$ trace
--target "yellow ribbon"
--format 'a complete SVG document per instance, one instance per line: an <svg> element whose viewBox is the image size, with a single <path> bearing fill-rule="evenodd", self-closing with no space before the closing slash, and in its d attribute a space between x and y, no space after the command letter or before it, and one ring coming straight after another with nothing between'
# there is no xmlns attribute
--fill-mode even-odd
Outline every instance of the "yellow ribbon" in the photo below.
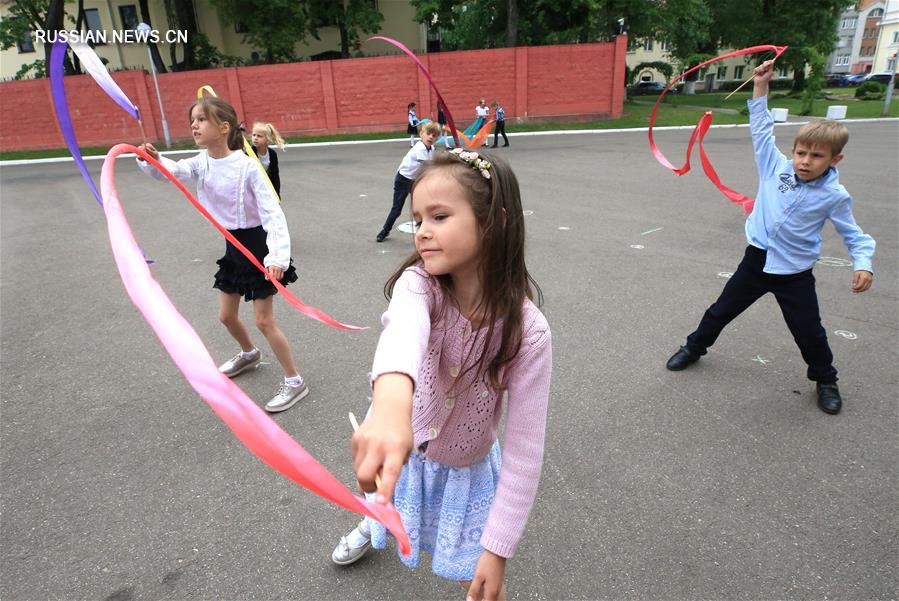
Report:
<svg viewBox="0 0 899 601"><path fill-rule="evenodd" d="M264 166L247 138L242 135L244 146L244 150L247 155L254 158L261 168L267 183L271 191L278 200L279 204L281 202L281 198L275 189ZM197 98L200 99L204 97L204 92L208 92L212 97L218 97L214 90L210 85L204 85L197 89Z"/></svg>

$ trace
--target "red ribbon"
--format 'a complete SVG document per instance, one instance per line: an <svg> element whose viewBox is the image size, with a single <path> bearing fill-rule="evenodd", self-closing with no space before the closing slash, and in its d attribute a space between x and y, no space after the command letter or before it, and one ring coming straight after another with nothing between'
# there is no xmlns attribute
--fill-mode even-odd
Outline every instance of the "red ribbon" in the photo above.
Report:
<svg viewBox="0 0 899 601"><path fill-rule="evenodd" d="M705 112L698 122L691 135L686 152L684 165L679 168L671 164L655 143L653 135L653 128L658 108L664 95L680 80L689 74L711 64L728 58L767 51L775 51L775 60L789 47L785 46L760 45L742 49L705 61L683 73L669 83L658 97L652 111L649 127L648 134L651 151L660 164L673 171L676 175L681 176L690 171L690 157L694 144L698 140L701 163L705 174L720 191L729 199L736 204L741 205L745 215L751 213L754 203L754 199L744 195L724 185L714 168L704 149L702 144L704 137L713 121L713 113L709 111Z"/></svg>
<svg viewBox="0 0 899 601"><path fill-rule="evenodd" d="M401 553L408 556L411 548L399 514L393 506L375 503L356 496L284 431L235 384L219 371L198 335L178 311L153 277L142 256L120 204L114 181L115 158L123 153L132 152L155 165L209 219L207 213L177 179L142 150L128 144L118 144L109 151L102 167L101 190L109 237L115 262L127 292L189 383L250 451L278 472L317 495L347 509L366 515L384 524L397 539ZM228 233L228 240L240 246Z"/></svg>
<svg viewBox="0 0 899 601"><path fill-rule="evenodd" d="M428 70L418 58L407 47L397 40L382 36L374 36L365 41L378 40L383 40L397 47L405 53L419 68L427 78L438 99L443 107L444 113L453 136L456 147L462 147L454 124L454 120L448 107Z"/></svg>

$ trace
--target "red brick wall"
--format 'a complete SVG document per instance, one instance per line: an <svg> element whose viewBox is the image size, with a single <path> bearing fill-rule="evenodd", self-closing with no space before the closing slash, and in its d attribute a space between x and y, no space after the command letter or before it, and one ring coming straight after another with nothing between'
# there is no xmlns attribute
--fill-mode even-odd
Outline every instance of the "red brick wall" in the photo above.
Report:
<svg viewBox="0 0 899 601"><path fill-rule="evenodd" d="M436 97L418 68L403 55L332 61L311 62L161 74L158 79L172 139L190 139L186 113L200 85L211 85L218 95L230 101L247 124L255 120L270 121L286 135L302 135L403 130L407 103L416 101L419 117L436 116ZM419 57L431 73L461 128L471 123L478 99L501 100L512 123L518 118L529 120L581 119L600 117L616 118L622 114L626 39L620 36L615 42L604 43L436 53ZM0 150L59 148L65 145L55 120L50 97L49 79L0 83ZM108 98L88 75L64 78L75 131L82 146L104 146L125 141L140 142L140 126ZM113 73L114 79L140 110L148 139L163 139L163 128L151 75L142 71Z"/></svg>

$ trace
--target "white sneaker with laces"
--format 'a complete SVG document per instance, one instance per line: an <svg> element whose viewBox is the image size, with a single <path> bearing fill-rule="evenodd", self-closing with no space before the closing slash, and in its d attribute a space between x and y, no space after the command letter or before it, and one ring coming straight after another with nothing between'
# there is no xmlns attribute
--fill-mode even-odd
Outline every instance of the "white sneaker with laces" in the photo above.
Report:
<svg viewBox="0 0 899 601"><path fill-rule="evenodd" d="M331 559L335 564L342 565L348 565L354 563L363 557L371 547L371 535L370 528L364 518L356 527L345 536L342 537L332 553Z"/></svg>
<svg viewBox="0 0 899 601"><path fill-rule="evenodd" d="M304 380L299 386L292 386L283 381L276 394L265 406L265 410L272 413L283 411L288 409L293 406L296 402L308 395L309 391Z"/></svg>

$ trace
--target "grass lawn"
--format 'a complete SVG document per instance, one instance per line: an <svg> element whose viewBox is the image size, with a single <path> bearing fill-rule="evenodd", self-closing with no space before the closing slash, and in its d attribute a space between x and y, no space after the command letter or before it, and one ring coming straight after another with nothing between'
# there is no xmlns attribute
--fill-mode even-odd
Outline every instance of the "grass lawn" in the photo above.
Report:
<svg viewBox="0 0 899 601"><path fill-rule="evenodd" d="M883 100L858 100L854 98L855 88L849 88L831 88L823 91L827 98L816 100L813 107L812 116L825 117L828 106L835 105L847 105L847 118L873 118L882 117ZM665 103L674 106L697 106L740 110L746 106L746 102L751 96L751 90L737 92L730 99L724 100L730 92L705 94L665 96ZM784 91L774 90L769 97L769 108L786 108L792 116L798 116L803 103L800 99L786 97ZM899 94L895 93L890 106L889 117L899 117Z"/></svg>
<svg viewBox="0 0 899 601"><path fill-rule="evenodd" d="M698 94L689 96L681 95L667 95L659 109L656 126L671 126L696 125L703 109L710 108L715 112L714 124L736 124L748 122L748 116L740 113L751 93L742 91L725 101L726 93ZM529 123L517 124L511 119L507 126L509 133L520 132L567 130L639 128L648 126L655 97L642 96L624 104L624 117L614 120L559 123ZM883 101L861 101L853 99L854 88L837 88L825 90L830 99L815 101L813 116L825 116L827 107L834 104L847 105L847 118L872 118L881 117ZM386 132L286 138L288 143L303 143L406 138L405 130ZM69 156L68 149L62 148L49 150L33 150L0 152L0 160L19 160ZM774 91L769 100L769 107L787 108L793 117L799 114L801 100L786 98L778 91ZM86 147L81 149L84 156L105 155L109 148L103 147ZM890 106L890 117L899 117L899 93ZM191 144L173 144L173 150L184 150L197 148ZM719 112L713 109L726 109Z"/></svg>

